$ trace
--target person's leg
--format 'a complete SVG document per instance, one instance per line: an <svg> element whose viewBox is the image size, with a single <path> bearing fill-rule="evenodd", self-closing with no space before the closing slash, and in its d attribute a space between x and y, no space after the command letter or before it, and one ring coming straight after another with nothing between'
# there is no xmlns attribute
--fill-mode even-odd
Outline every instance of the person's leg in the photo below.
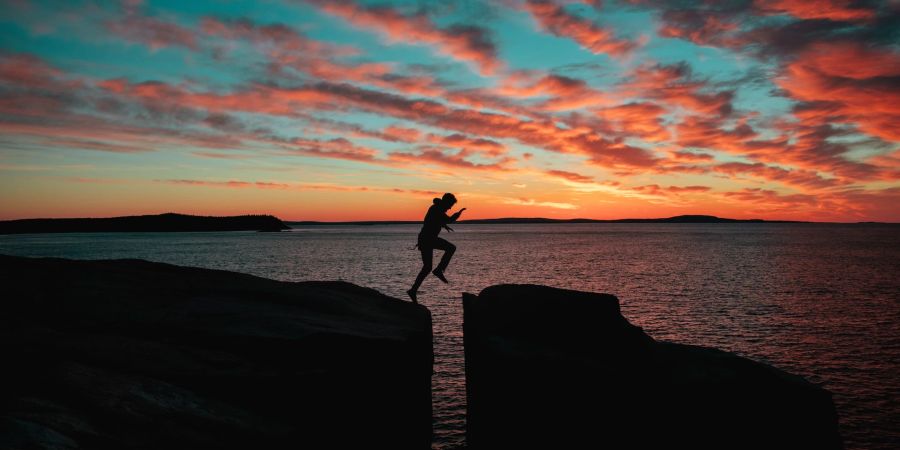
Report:
<svg viewBox="0 0 900 450"><path fill-rule="evenodd" d="M441 238L437 238L433 246L444 251L442 258L437 267L433 272L437 277L446 283L447 281L443 274L449 264L452 257L456 249L455 245Z"/></svg>
<svg viewBox="0 0 900 450"><path fill-rule="evenodd" d="M433 248L428 247L419 246L422 258L422 268L417 276L412 288L408 292L413 301L417 302L416 294L421 284L432 268L433 260Z"/></svg>

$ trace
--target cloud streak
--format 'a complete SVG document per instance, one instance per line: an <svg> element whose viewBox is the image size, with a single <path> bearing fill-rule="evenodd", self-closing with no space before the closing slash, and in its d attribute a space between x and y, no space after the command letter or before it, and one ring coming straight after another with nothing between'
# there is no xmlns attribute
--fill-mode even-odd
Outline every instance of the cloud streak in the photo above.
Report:
<svg viewBox="0 0 900 450"><path fill-rule="evenodd" d="M482 75L492 75L503 66L496 54L496 49L488 29L472 25L453 25L441 28L423 14L406 15L394 8L387 6L364 6L350 0L306 0L324 12L341 18L354 26L373 30L386 37L389 41L413 45L421 43L432 46L440 53L460 61L471 63L476 66Z"/></svg>

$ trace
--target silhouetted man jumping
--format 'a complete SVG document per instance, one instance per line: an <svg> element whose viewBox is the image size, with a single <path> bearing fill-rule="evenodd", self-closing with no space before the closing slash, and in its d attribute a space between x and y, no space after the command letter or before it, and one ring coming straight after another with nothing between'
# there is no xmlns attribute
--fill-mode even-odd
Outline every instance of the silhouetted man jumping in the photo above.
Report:
<svg viewBox="0 0 900 450"><path fill-rule="evenodd" d="M418 247L422 255L423 266L412 287L407 292L413 302L417 304L417 292L424 279L432 269L433 259L433 251L435 248L445 251L439 264L432 272L435 276L445 283L449 283L443 273L446 269L456 249L455 245L443 239L438 236L442 228L453 231L447 224L455 222L466 208L462 208L450 217L445 213L458 201L452 193L445 193L441 199L433 198L433 204L427 211L422 228L418 236Z"/></svg>

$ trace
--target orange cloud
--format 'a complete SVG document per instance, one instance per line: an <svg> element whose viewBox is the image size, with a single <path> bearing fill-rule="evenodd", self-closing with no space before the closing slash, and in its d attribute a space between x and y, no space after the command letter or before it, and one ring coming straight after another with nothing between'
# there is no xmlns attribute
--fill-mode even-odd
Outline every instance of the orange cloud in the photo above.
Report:
<svg viewBox="0 0 900 450"><path fill-rule="evenodd" d="M270 189L317 190L348 192L381 192L401 194L412 194L418 196L427 196L440 195L437 191L413 189L379 187L359 186L342 184L308 183L253 182L237 180L220 181L185 179L168 179L164 180L153 180L158 183L162 183L180 185L244 189L245 188ZM77 179L72 181L83 182L116 182L120 180Z"/></svg>
<svg viewBox="0 0 900 450"><path fill-rule="evenodd" d="M583 183L590 183L594 182L594 178L589 176L584 175L572 172L560 170L548 170L544 173L558 177L560 177L571 181Z"/></svg>
<svg viewBox="0 0 900 450"><path fill-rule="evenodd" d="M357 145L344 138L337 138L326 140L322 140L303 138L291 138L284 143L290 154L342 159L367 162L376 162L376 156L380 153L377 150Z"/></svg>
<svg viewBox="0 0 900 450"><path fill-rule="evenodd" d="M542 29L557 36L570 38L589 51L594 54L607 54L618 57L627 54L636 48L637 44L628 40L616 38L613 32L599 26L588 20L569 13L561 6L550 0L526 0L525 7Z"/></svg>
<svg viewBox="0 0 900 450"><path fill-rule="evenodd" d="M681 147L704 148L727 152L760 161L782 165L793 165L797 169L791 177L782 177L772 170L762 171L758 165L754 171L755 175L768 175L766 178L800 185L825 187L833 182L810 175L819 172L831 173L842 179L857 180L892 179L898 177L897 173L863 162L849 159L846 155L850 149L846 145L831 142L827 139L844 133L828 125L784 124L783 129L786 135L771 139L760 139L756 131L742 120L727 130L723 121L716 119L704 119L696 117L689 117L676 125L677 143ZM798 173L808 174L802 177Z"/></svg>
<svg viewBox="0 0 900 450"><path fill-rule="evenodd" d="M524 206L546 207L550 208L567 210L578 209L578 206L574 204L562 202L556 202L540 201L529 198L510 198L503 200L503 203L511 205Z"/></svg>
<svg viewBox="0 0 900 450"><path fill-rule="evenodd" d="M827 19L835 21L857 21L871 19L875 17L874 11L867 8L863 5L846 0L754 0L754 6L764 13L773 14L788 14L801 19Z"/></svg>
<svg viewBox="0 0 900 450"><path fill-rule="evenodd" d="M282 183L264 182L252 182L232 180L226 181L211 181L203 180L181 179L170 179L168 180L153 180L157 182L182 185L207 186L216 187L239 188L251 188L273 189L271 188L284 189L290 187L290 185Z"/></svg>
<svg viewBox="0 0 900 450"><path fill-rule="evenodd" d="M446 92L443 97L446 101L459 105L481 110L487 109L507 113L517 116L536 119L537 118L546 118L543 114L535 108L520 105L514 102L514 99L501 95L497 95L493 89L461 89Z"/></svg>
<svg viewBox="0 0 900 450"><path fill-rule="evenodd" d="M481 150L494 146L492 153L498 155L500 148L489 143L486 138L509 138L549 151L587 155L591 163L607 167L628 168L653 166L658 160L652 151L606 139L588 127L561 127L549 119L527 120L507 115L452 107L432 100L407 97L358 87L352 85L321 82L290 88L256 85L240 91L224 94L205 92L191 92L183 88L154 82L113 87L120 94L133 96L151 106L161 102L205 109L212 112L238 111L295 117L309 110L357 109L391 116L445 129L483 137L478 143ZM374 161L371 154L330 149L315 148L303 150L306 154L360 160ZM459 161L442 159L439 154L427 153L431 160L458 165Z"/></svg>
<svg viewBox="0 0 900 450"><path fill-rule="evenodd" d="M663 123L662 115L667 112L664 108L656 104L647 102L639 102L599 109L594 111L596 115L606 121L614 132L628 136L636 136L651 142L660 142L669 140L671 136L668 130Z"/></svg>
<svg viewBox="0 0 900 450"><path fill-rule="evenodd" d="M758 188L746 188L739 191L726 192L722 194L728 198L735 199L743 202L762 203L776 206L785 207L800 205L812 205L817 204L816 196L812 195L795 194L791 195L782 195L773 190L769 190Z"/></svg>
<svg viewBox="0 0 900 450"><path fill-rule="evenodd" d="M758 133L746 123L740 123L729 130L724 129L722 121L715 119L706 119L695 116L691 116L676 124L675 129L677 136L676 143L683 147L691 147L706 148L738 154L750 153L747 143L757 137Z"/></svg>
<svg viewBox="0 0 900 450"><path fill-rule="evenodd" d="M675 193L693 193L706 192L711 190L711 188L707 186L692 185L690 186L669 186L668 191Z"/></svg>
<svg viewBox="0 0 900 450"><path fill-rule="evenodd" d="M749 164L745 163L732 162L719 164L711 167L713 171L729 175L748 174L771 181L775 181L797 187L816 188L816 189L833 187L848 184L847 182L839 179L831 178L824 178L815 171L795 169L791 170L770 166L760 163Z"/></svg>
<svg viewBox="0 0 900 450"><path fill-rule="evenodd" d="M231 40L243 40L253 43L268 59L270 71L277 73L284 71L289 68L316 78L327 80L347 80L372 85L410 94L441 95L445 90L434 77L419 75L400 75L393 72L393 63L350 63L338 61L340 57L357 55L361 52L353 46L337 45L311 39L283 24L260 25L246 19L240 19L228 21L207 17L202 20L201 29L208 35Z"/></svg>
<svg viewBox="0 0 900 450"><path fill-rule="evenodd" d="M522 99L536 97L550 97L531 107L543 112L550 112L567 110L585 107L594 107L611 102L609 95L590 87L582 80L554 74L545 74L536 79L528 74L520 72L515 73L504 79L501 85L492 91L504 97Z"/></svg>
<svg viewBox="0 0 900 450"><path fill-rule="evenodd" d="M481 138L475 138L456 133L445 136L430 134L426 138L433 143L462 149L465 154L469 154L474 152L478 152L490 157L496 157L506 153L506 147L501 143L487 139Z"/></svg>
<svg viewBox="0 0 900 450"><path fill-rule="evenodd" d="M729 38L729 34L737 30L738 26L726 16L717 15L707 11L689 10L668 10L663 13L661 25L658 30L658 34L663 37L684 39L699 45L724 46L734 42L734 38Z"/></svg>
<svg viewBox="0 0 900 450"><path fill-rule="evenodd" d="M692 193L702 193L710 191L712 189L707 186L691 185L693 186L674 186L662 187L656 184L652 184L628 188L628 189L648 195L661 196L678 195Z"/></svg>
<svg viewBox="0 0 900 450"><path fill-rule="evenodd" d="M386 6L362 6L350 0L306 0L324 12L340 17L348 22L360 27L374 29L392 41L409 44L424 43L436 47L439 52L458 60L475 64L483 75L492 75L503 65L497 57L495 48L488 31L481 27L466 25L456 25L441 29L423 14L405 15L393 8Z"/></svg>
<svg viewBox="0 0 900 450"><path fill-rule="evenodd" d="M509 164L514 160L511 158L503 158L496 162L486 163L478 163L465 159L467 153L463 151L455 153L450 153L438 148L423 147L416 153L397 152L393 152L388 155L390 160L400 162L420 164L435 164L455 168L494 171L509 171Z"/></svg>
<svg viewBox="0 0 900 450"><path fill-rule="evenodd" d="M422 134L420 131L412 128L408 128L395 125L390 125L383 130L383 134L391 139L402 142L414 142L420 139Z"/></svg>
<svg viewBox="0 0 900 450"><path fill-rule="evenodd" d="M896 82L900 74L900 53L886 49L872 49L855 42L818 43L796 57L784 70L776 83L794 99L827 109L830 122L854 123L864 132L889 141L900 141L900 83Z"/></svg>
<svg viewBox="0 0 900 450"><path fill-rule="evenodd" d="M308 38L294 29L284 24L276 23L265 25L257 24L245 18L227 20L211 17L206 17L201 20L200 29L205 34L231 40L247 40L276 55L281 55L288 52L304 55L313 55L320 57L327 55L336 57L357 55L361 52L355 47L344 45L336 45Z"/></svg>
<svg viewBox="0 0 900 450"><path fill-rule="evenodd" d="M187 102L210 108L232 108L240 110L289 115L294 108L298 109L304 106L329 108L352 107L414 121L433 126L478 135L499 138L512 138L529 145L533 145L549 151L582 154L590 157L591 161L598 165L644 167L652 165L658 160L650 151L605 139L589 129L564 129L549 121L524 120L506 115L465 109L452 108L431 100L413 99L343 84L318 83L293 89L263 88L236 93L232 96L205 94L192 94L184 98Z"/></svg>
<svg viewBox="0 0 900 450"><path fill-rule="evenodd" d="M693 79L690 67L685 63L669 65L643 65L634 70L629 80L620 85L621 95L652 99L667 106L676 106L693 113L723 117L730 115L733 110L732 101L734 93L729 90L714 92L709 91L706 82Z"/></svg>
<svg viewBox="0 0 900 450"><path fill-rule="evenodd" d="M714 159L714 156L707 153L697 152L691 152L682 150L680 151L676 151L671 153L672 157L676 160L689 161L710 161Z"/></svg>

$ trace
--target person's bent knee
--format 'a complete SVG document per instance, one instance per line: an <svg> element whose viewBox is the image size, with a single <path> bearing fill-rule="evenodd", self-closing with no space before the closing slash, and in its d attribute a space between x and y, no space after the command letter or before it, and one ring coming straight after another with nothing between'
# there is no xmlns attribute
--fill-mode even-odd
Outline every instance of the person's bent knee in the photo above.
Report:
<svg viewBox="0 0 900 450"><path fill-rule="evenodd" d="M423 263L423 266L422 271L430 271L433 267L433 263L429 262L425 263Z"/></svg>
<svg viewBox="0 0 900 450"><path fill-rule="evenodd" d="M451 253L455 252L456 250L456 246L453 244L449 244L445 251Z"/></svg>

